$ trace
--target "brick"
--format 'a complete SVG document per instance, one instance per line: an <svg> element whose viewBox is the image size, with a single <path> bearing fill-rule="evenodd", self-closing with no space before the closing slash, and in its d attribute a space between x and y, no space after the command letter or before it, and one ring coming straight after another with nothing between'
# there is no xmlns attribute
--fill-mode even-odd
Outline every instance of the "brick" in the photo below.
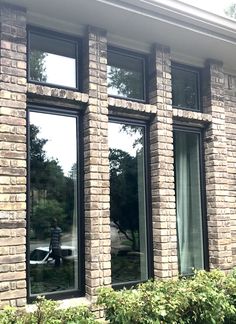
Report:
<svg viewBox="0 0 236 324"><path fill-rule="evenodd" d="M99 30L92 32L90 28L88 31L86 48L87 50L86 54L87 62L84 63L88 68L88 74L85 78L85 89L87 89L89 95L88 106L85 112L84 124L85 162L85 174L84 178L85 182L85 246L86 292L90 299L97 295L94 288L104 285L110 285L111 281L111 275L110 271L103 271L105 262L108 269L111 267L110 260L110 254L106 255L110 248L110 223L109 212L107 208L107 202L109 202L109 184L108 147L107 143L108 129L107 125L108 119L107 85L106 74L102 72L107 69L103 65L107 59L103 56L106 51L106 42L103 38L105 52L101 53L103 33ZM100 73L100 78L97 78L97 73ZM106 144L101 149L101 143ZM102 247L107 245L107 250ZM109 230L107 234L103 230Z"/></svg>
<svg viewBox="0 0 236 324"><path fill-rule="evenodd" d="M25 212L26 206L25 202L26 198L26 122L26 27L25 10L18 9L1 4L0 9L0 14L1 18L0 27L1 34L0 41L0 78L1 82L0 99L0 211L0 301L1 299L0 308L7 304L14 306L22 306L26 304L25 267L25 253L26 233Z"/></svg>
<svg viewBox="0 0 236 324"><path fill-rule="evenodd" d="M228 177L226 129L226 116L224 104L220 96L216 96L214 92L217 88L217 93L224 92L224 76L222 63L214 61L207 61L204 73L205 73L208 81L208 87L205 91L204 105L204 111L212 117L211 123L206 132L205 155L206 186L208 219L209 219L208 226L209 245L210 267L212 268L219 267L223 269L232 267L232 256L231 235L229 202L225 198L229 196ZM225 258L224 251L226 248L229 252L229 258ZM225 222L228 226L222 227L222 215ZM217 79L213 76L217 74ZM214 237L214 241L210 239ZM226 240L227 236L230 238Z"/></svg>
<svg viewBox="0 0 236 324"><path fill-rule="evenodd" d="M164 72L170 68L169 52L166 48L160 45L155 45L152 50L150 68L150 75L154 76L150 83L150 103L154 106L159 107L156 111L156 116L153 120L150 129L151 174L152 184L152 204L153 234L154 256L154 276L157 278L163 278L176 276L176 270L172 270L178 268L177 255L177 244L172 245L168 242L171 234L175 242L177 241L176 224L176 218L170 219L169 220L165 217L160 217L157 215L167 215L170 213L175 215L175 194L173 190L169 190L170 186L174 189L174 171L173 148L173 120L172 109L167 103L165 99L171 97L171 86L164 87L166 80L171 78L171 74ZM164 256L162 251L167 251ZM157 105L162 102L161 106ZM155 203L158 200L158 204Z"/></svg>

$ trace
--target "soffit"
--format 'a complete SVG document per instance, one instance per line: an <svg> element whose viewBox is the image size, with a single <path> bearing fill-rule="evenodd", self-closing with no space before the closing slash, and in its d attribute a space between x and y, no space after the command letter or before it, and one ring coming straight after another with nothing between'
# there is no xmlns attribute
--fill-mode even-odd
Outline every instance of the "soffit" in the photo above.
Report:
<svg viewBox="0 0 236 324"><path fill-rule="evenodd" d="M195 65L202 65L206 58L211 58L224 61L227 70L236 70L235 63L236 59L236 22L232 20L220 17L182 3L176 0L74 0L7 0L6 2L22 6L27 8L27 18L29 23L36 25L74 34L83 34L85 26L90 24L108 30L108 38L110 43L142 51L148 51L152 43L160 43L171 47L173 58L179 61L195 62Z"/></svg>

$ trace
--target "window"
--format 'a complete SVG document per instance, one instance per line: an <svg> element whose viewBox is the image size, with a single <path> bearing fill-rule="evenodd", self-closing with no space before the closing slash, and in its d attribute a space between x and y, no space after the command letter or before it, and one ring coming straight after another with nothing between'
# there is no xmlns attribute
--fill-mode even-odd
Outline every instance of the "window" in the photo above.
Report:
<svg viewBox="0 0 236 324"><path fill-rule="evenodd" d="M130 99L132 100L145 101L146 92L145 89L145 60L144 56L129 53L125 51L121 51L113 49L108 49L108 94L112 96L116 96Z"/></svg>
<svg viewBox="0 0 236 324"><path fill-rule="evenodd" d="M174 146L175 168L176 205L177 223L178 249L180 274L187 275L192 273L194 269L203 269L206 263L205 260L204 245L205 234L204 236L203 207L202 166L200 147L201 143L201 133L197 130L197 131L181 129L176 129L174 132Z"/></svg>
<svg viewBox="0 0 236 324"><path fill-rule="evenodd" d="M129 122L111 121L109 124L109 152L110 174L110 207L111 229L111 253L112 281L113 285L132 283L147 280L149 276L148 256L149 244L147 232L149 227L147 213L146 171L147 167L146 161L145 142L146 132L145 125L141 124L134 124Z"/></svg>
<svg viewBox="0 0 236 324"><path fill-rule="evenodd" d="M192 68L187 67L180 65L172 65L172 100L173 106L178 108L200 111L200 90L199 83L200 79L199 70Z"/></svg>
<svg viewBox="0 0 236 324"><path fill-rule="evenodd" d="M51 34L35 30L29 30L29 56L28 77L29 81L40 83L50 84L62 87L73 88L78 88L78 42L69 38L63 38L57 34Z"/></svg>
<svg viewBox="0 0 236 324"><path fill-rule="evenodd" d="M79 231L81 219L78 212L80 205L78 187L78 179L79 175L77 146L78 118L77 114L69 114L62 111L48 110L32 108L29 112L29 166L28 197L29 201L28 208L28 294L30 298L41 294L50 295L61 293L78 294L81 290L81 282L83 274L81 262L81 248Z"/></svg>

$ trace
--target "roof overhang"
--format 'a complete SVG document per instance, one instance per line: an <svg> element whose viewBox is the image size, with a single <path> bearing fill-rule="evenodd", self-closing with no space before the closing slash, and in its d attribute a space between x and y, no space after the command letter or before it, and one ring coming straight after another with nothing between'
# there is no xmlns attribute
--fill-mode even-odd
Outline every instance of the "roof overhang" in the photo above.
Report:
<svg viewBox="0 0 236 324"><path fill-rule="evenodd" d="M6 0L5 2L27 7L27 17L30 24L57 30L65 33L78 34L83 34L86 25L92 25L108 30L108 43L144 52L149 51L151 44L158 43L172 47L171 48L173 60L201 66L203 65L205 60L209 58L223 61L226 69L230 71L236 71L236 21L207 12L176 0L66 0L39 0Z"/></svg>

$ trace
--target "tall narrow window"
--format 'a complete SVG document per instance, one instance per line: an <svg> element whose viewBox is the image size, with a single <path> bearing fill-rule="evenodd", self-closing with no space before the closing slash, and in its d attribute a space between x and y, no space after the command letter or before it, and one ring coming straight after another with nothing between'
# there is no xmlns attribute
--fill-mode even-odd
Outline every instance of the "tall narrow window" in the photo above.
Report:
<svg viewBox="0 0 236 324"><path fill-rule="evenodd" d="M109 156L110 168L110 202L111 206L110 210L111 224L112 284L122 284L130 282L136 282L148 279L147 230L147 226L145 174L145 126L135 125L127 123L109 122L109 148L110 152Z"/></svg>
<svg viewBox="0 0 236 324"><path fill-rule="evenodd" d="M200 139L200 132L190 132L179 130L175 130L174 135L174 139L175 147L174 151L175 155L175 172L176 194L177 222L178 244L179 262L180 272L184 275L191 274L194 269L204 269L203 229L203 225L202 216L203 212L201 188L201 178Z"/></svg>
<svg viewBox="0 0 236 324"><path fill-rule="evenodd" d="M45 295L55 293L74 291L78 291L79 287L78 262L78 226L77 221L78 201L77 174L78 176L77 155L77 117L69 115L60 115L44 112L30 111L29 116L29 129L30 145L29 149L30 171L30 178L29 185L30 189L29 228L28 234L29 242L29 296L35 296L39 294Z"/></svg>

